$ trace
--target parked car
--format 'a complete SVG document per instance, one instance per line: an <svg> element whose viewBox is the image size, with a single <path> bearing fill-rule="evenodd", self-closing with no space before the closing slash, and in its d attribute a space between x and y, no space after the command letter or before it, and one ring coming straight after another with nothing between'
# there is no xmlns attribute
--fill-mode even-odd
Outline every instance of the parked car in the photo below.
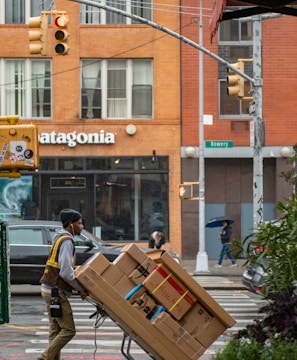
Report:
<svg viewBox="0 0 297 360"><path fill-rule="evenodd" d="M24 220L22 221L10 221L5 223L6 227L7 237L9 241L10 273L10 280L11 284L39 284L49 252L58 228L61 228L61 222L52 221ZM94 235L84 229L80 235L76 235L74 239L76 250L76 265L80 265L86 261L89 257L98 252L102 252L108 260L113 261L119 254L124 245L113 245L102 241ZM180 263L180 259L177 253L171 252L169 253L176 261ZM153 249L146 248L142 248L143 251L148 251Z"/></svg>
<svg viewBox="0 0 297 360"><path fill-rule="evenodd" d="M260 263L253 261L249 261L243 273L242 278L242 282L245 287L250 291L254 293L258 293L264 291L266 284L267 276L267 272L264 270L267 269L268 263L268 258L263 258ZM263 248L257 247L252 250L255 256L259 255L263 252Z"/></svg>
<svg viewBox="0 0 297 360"><path fill-rule="evenodd" d="M250 258L251 258L244 271L242 277L242 282L245 287L250 291L254 293L258 293L268 289L269 292L269 285L267 281L268 276L267 271L269 268L269 257L260 257L260 256L264 250L262 245L258 243L254 247L250 249L251 254ZM280 220L271 220L273 221L268 221L264 224L268 224L278 227L282 224Z"/></svg>

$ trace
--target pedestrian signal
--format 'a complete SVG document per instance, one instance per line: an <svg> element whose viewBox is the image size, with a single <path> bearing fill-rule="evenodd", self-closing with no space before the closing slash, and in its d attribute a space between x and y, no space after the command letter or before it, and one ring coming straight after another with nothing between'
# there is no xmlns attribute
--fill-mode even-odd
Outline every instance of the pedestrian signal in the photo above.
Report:
<svg viewBox="0 0 297 360"><path fill-rule="evenodd" d="M193 197L192 184L180 184L179 187L179 197L182 199L191 199Z"/></svg>

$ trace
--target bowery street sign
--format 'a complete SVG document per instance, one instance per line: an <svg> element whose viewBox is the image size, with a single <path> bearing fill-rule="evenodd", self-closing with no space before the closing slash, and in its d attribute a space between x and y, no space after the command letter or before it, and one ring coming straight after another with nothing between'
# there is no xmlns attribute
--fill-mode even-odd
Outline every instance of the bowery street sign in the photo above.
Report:
<svg viewBox="0 0 297 360"><path fill-rule="evenodd" d="M207 140L209 141L205 141L205 147L208 148L232 148L233 146L233 141L227 140Z"/></svg>

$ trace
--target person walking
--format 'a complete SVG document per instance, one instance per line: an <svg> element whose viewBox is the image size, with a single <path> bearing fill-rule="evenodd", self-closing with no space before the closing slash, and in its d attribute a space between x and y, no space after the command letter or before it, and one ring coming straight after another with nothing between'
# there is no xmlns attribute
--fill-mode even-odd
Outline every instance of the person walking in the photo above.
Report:
<svg viewBox="0 0 297 360"><path fill-rule="evenodd" d="M222 267L222 263L224 257L226 254L231 261L232 262L231 267L235 267L237 266L236 261L232 254L230 253L229 246L230 240L232 233L232 228L228 221L226 220L227 221L223 221L223 227L220 233L220 238L222 245L222 247L220 253L218 263L214 266L217 267Z"/></svg>
<svg viewBox="0 0 297 360"><path fill-rule="evenodd" d="M36 360L60 360L60 353L62 348L72 339L76 332L71 305L68 298L71 296L72 290L77 290L80 294L82 301L89 295L75 278L74 273L75 253L75 249L73 237L80 234L83 228L82 216L78 211L71 209L63 209L60 213L60 217L63 227L58 231L51 249L45 268L43 276L40 280L41 284L41 294L45 302L47 308L49 321L49 342L48 346ZM55 303L56 308L55 313L50 311L54 296L57 303ZM56 311L60 304L60 311Z"/></svg>

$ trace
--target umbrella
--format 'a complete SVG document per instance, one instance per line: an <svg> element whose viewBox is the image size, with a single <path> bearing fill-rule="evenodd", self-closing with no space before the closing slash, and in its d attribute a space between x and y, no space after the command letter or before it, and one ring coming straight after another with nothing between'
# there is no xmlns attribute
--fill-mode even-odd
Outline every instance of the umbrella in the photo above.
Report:
<svg viewBox="0 0 297 360"><path fill-rule="evenodd" d="M226 221L230 224L232 224L234 221L235 220L231 218L226 216L220 216L211 219L207 222L206 227L210 228L217 227L221 227L223 226L223 222Z"/></svg>

